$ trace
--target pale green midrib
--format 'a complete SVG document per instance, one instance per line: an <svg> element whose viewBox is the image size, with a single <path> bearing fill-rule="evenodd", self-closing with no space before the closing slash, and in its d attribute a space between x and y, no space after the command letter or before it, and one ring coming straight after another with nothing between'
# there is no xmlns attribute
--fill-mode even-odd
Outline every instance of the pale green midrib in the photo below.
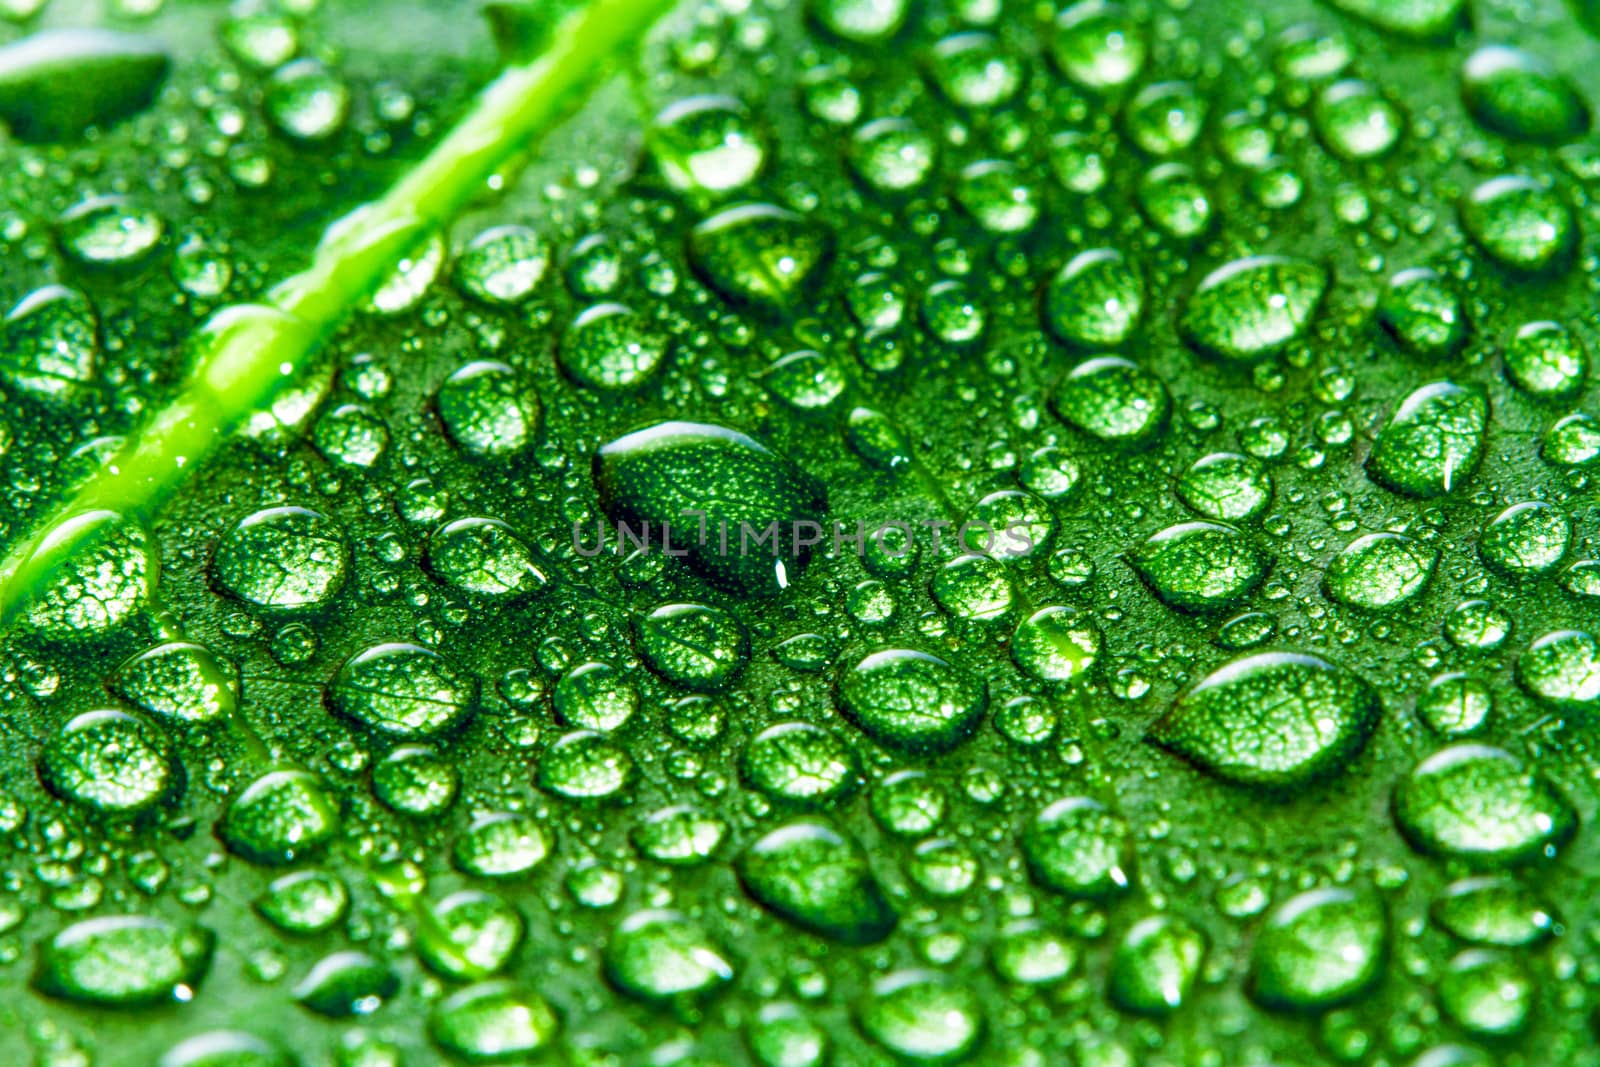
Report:
<svg viewBox="0 0 1600 1067"><path fill-rule="evenodd" d="M307 269L274 286L259 303L230 306L216 313L196 332L194 368L178 396L148 419L106 466L12 545L0 563L0 626L7 626L66 561L105 531L107 524L76 520L105 510L129 517L144 516L248 415L264 406L280 388L292 382L336 327L428 233L444 226L487 189L491 176L509 165L572 104L578 89L594 84L609 58L639 37L675 0L596 0L552 37L550 50L535 60L509 67L482 92L469 114L383 196L330 226Z"/></svg>

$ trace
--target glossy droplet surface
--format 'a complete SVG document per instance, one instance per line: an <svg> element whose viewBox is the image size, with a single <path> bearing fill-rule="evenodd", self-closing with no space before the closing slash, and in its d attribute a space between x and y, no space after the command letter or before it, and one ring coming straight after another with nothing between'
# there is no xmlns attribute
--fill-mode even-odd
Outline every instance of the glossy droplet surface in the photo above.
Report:
<svg viewBox="0 0 1600 1067"><path fill-rule="evenodd" d="M1429 499L1453 493L1468 480L1481 461L1489 418L1488 402L1481 391L1444 381L1422 386L1404 399L1379 434L1365 465L1369 478L1391 490L1412 498Z"/></svg>
<svg viewBox="0 0 1600 1067"><path fill-rule="evenodd" d="M1274 912L1256 940L1251 959L1250 992L1259 1003L1278 1011L1319 1011L1354 1000L1368 991L1380 978L1387 959L1389 940L1388 918L1380 900L1371 893L1342 888L1312 890L1292 898Z"/></svg>
<svg viewBox="0 0 1600 1067"><path fill-rule="evenodd" d="M1437 552L1404 535L1391 533L1375 533L1356 539L1339 552L1329 564L1324 576L1324 589L1330 598L1349 607L1370 611L1384 611L1400 607L1414 600L1426 590L1437 562Z"/></svg>
<svg viewBox="0 0 1600 1067"><path fill-rule="evenodd" d="M1254 545L1248 536L1235 528L1218 524L1196 522L1177 525L1160 531L1129 551L1128 560L1158 599L1171 608L1189 612L1217 611L1241 602L1266 578L1272 559Z"/></svg>
<svg viewBox="0 0 1600 1067"><path fill-rule="evenodd" d="M827 501L822 486L789 460L740 432L710 424L667 422L618 438L603 446L594 458L594 479L603 508L614 522L629 522L636 534L652 537L645 524L652 526L656 544L684 558L697 572L717 586L745 597L774 596L800 577L812 553L805 537L813 526L820 532ZM703 520L707 538L699 540ZM736 546L724 554L722 544Z"/></svg>
<svg viewBox="0 0 1600 1067"><path fill-rule="evenodd" d="M761 836L738 857L737 870L742 883L754 899L788 921L816 935L850 945L872 944L885 939L894 929L898 920L861 847L826 823L810 820L790 823Z"/></svg>
<svg viewBox="0 0 1600 1067"><path fill-rule="evenodd" d="M1186 301L1179 318L1180 328L1189 344L1217 358L1247 363L1262 359L1302 337L1319 306L1328 281L1325 269L1309 261L1279 256L1257 256L1230 262L1207 275Z"/></svg>
<svg viewBox="0 0 1600 1067"><path fill-rule="evenodd" d="M1151 739L1228 783L1271 788L1292 788L1340 773L1356 757L1376 727L1381 708L1376 692L1357 675L1314 656L1269 651L1237 660L1215 671L1179 698L1170 711L1152 727Z"/></svg>
<svg viewBox="0 0 1600 1067"><path fill-rule="evenodd" d="M983 687L944 659L928 653L909 649L888 649L870 654L840 674L837 687L838 704L846 716L872 738L889 749L906 752L945 752L962 744L978 726L987 703Z"/></svg>
<svg viewBox="0 0 1600 1067"><path fill-rule="evenodd" d="M156 916L126 915L86 919L71 924L41 944L34 984L47 995L91 1006L109 1007L183 1003L192 999L210 964L216 936L208 929L188 921L174 922Z"/></svg>
<svg viewBox="0 0 1600 1067"><path fill-rule="evenodd" d="M1561 848L1577 829L1577 815L1568 800L1542 775L1503 750L1481 745L1460 745L1440 751L1421 762L1396 788L1393 807L1397 826L1416 847L1435 856L1458 859L1485 866L1500 866L1528 860Z"/></svg>

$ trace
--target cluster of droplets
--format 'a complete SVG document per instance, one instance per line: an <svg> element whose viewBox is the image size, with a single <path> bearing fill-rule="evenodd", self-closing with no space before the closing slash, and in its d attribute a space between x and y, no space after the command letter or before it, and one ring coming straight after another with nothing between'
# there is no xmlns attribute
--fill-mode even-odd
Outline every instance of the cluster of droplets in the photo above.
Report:
<svg viewBox="0 0 1600 1067"><path fill-rule="evenodd" d="M31 870L0 889L0 959L44 997L96 1007L165 1006L185 1019L229 997L305 1014L306 1041L253 1020L158 1034L163 1067L288 1063L287 1046L357 1065L563 1056L575 1063L944 1064L1480 1063L1536 1033L1558 1063L1580 1054L1600 961L1567 930L1588 913L1586 872L1570 865L1588 795L1583 719L1600 707L1592 469L1600 458L1589 363L1590 111L1574 79L1531 50L1479 41L1459 0L1338 0L1306 22L1081 0L1045 17L975 0L927 13L900 0L816 0L803 11L705 8L665 44L638 175L612 180L587 165L538 191L503 182L485 220L423 238L367 300L326 366L281 395L155 531L110 510L83 517L97 539L29 606L0 678L37 778L0 793L0 826L30 851ZM150 380L119 287L165 262L181 303L208 308L264 272L125 189L91 191L17 241L64 278L25 290L0 329L4 387L29 413L96 412ZM189 91L232 190L185 186L191 205L271 187L302 171L329 188L428 123L407 91L340 73L304 4L278 2L225 15L212 85ZM184 69L145 37L49 40L56 66L0 49L0 116L22 141L75 141L91 126L148 140ZM22 421L0 439L17 479L63 454L90 470L116 442L74 415L71 441ZM1397 40L1455 78L1445 99L1411 100ZM25 1039L43 1055L85 1053L46 1009ZM94 62L100 87L69 94L60 64ZM497 30L527 15L493 4Z"/></svg>

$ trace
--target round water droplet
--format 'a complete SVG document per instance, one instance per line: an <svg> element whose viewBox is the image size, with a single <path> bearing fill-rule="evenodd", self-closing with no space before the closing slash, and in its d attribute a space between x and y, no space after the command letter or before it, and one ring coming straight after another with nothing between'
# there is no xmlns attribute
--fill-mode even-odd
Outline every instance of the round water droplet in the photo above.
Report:
<svg viewBox="0 0 1600 1067"><path fill-rule="evenodd" d="M1527 177L1517 175L1493 178L1480 185L1461 201L1460 210L1463 228L1491 259L1509 270L1522 273L1536 273L1564 269L1579 241L1579 225L1571 209L1556 192Z"/></svg>
<svg viewBox="0 0 1600 1067"><path fill-rule="evenodd" d="M93 511L64 521L52 528L36 551L45 555L64 545L76 545L44 587L34 594L25 617L30 625L55 640L75 640L108 632L134 617L150 595L157 568L154 545L143 526L112 511Z"/></svg>
<svg viewBox="0 0 1600 1067"><path fill-rule="evenodd" d="M1517 662L1517 677L1523 688L1537 700L1555 708L1565 710L1586 710L1600 705L1600 641L1585 631L1566 630L1548 633L1535 640Z"/></svg>
<svg viewBox="0 0 1600 1067"><path fill-rule="evenodd" d="M163 218L152 210L137 206L122 197L97 197L83 201L65 213L60 220L60 236L64 251L81 264L91 267L118 267L132 265L147 256L157 247L165 233Z"/></svg>
<svg viewBox="0 0 1600 1067"><path fill-rule="evenodd" d="M426 563L436 577L461 591L496 600L509 600L541 591L550 583L549 574L532 549L503 522L490 518L466 518L447 523L432 534L427 543Z"/></svg>
<svg viewBox="0 0 1600 1067"><path fill-rule="evenodd" d="M1021 86L1024 72L1018 60L991 33L975 31L951 35L935 43L930 56L929 67L934 81L944 96L956 106L971 109L993 108L1011 99Z"/></svg>
<svg viewBox="0 0 1600 1067"><path fill-rule="evenodd" d="M1210 194L1188 166L1178 163L1170 163L1149 169L1141 176L1137 191L1140 208L1153 226L1169 237L1181 241L1189 241L1199 237L1210 228L1214 212Z"/></svg>
<svg viewBox="0 0 1600 1067"><path fill-rule="evenodd" d="M1154 916L1140 921L1128 930L1112 955L1107 990L1110 1000L1123 1010L1148 1016L1166 1016L1178 1010L1188 999L1198 978L1207 947L1205 935L1188 921L1172 916Z"/></svg>
<svg viewBox="0 0 1600 1067"><path fill-rule="evenodd" d="M558 349L558 359L564 371L577 382L591 388L605 390L635 389L648 380L667 355L671 344L668 336L627 306L615 303L594 305L582 312L569 326Z"/></svg>
<svg viewBox="0 0 1600 1067"><path fill-rule="evenodd" d="M276 128L290 139L310 142L323 141L338 133L345 126L350 106L350 90L342 79L315 60L301 59L279 68L270 79L266 95L267 113Z"/></svg>
<svg viewBox="0 0 1600 1067"><path fill-rule="evenodd" d="M824 29L848 42L867 44L881 42L897 33L905 20L910 0L810 0L809 13Z"/></svg>
<svg viewBox="0 0 1600 1067"><path fill-rule="evenodd" d="M1124 124L1132 141L1139 149L1152 156L1168 156L1185 150L1198 139L1204 127L1208 110L1206 101L1192 82L1172 81L1148 85L1131 99L1124 115Z"/></svg>
<svg viewBox="0 0 1600 1067"><path fill-rule="evenodd" d="M217 833L229 850L253 863L265 865L285 865L321 849L333 840L339 829L338 807L315 776L301 770L272 771L255 780L231 801L217 827Z"/></svg>
<svg viewBox="0 0 1600 1067"><path fill-rule="evenodd" d="M594 480L605 512L614 523L626 523L634 536L668 548L716 586L745 597L776 595L799 578L811 556L811 545L821 543L826 500L823 487L789 460L740 432L710 424L667 421L604 444L594 459Z"/></svg>
<svg viewBox="0 0 1600 1067"><path fill-rule="evenodd" d="M1069 797L1046 806L1027 823L1021 838L1022 851L1034 879L1047 888L1073 898L1098 899L1124 893L1129 889L1133 862L1132 836L1126 821L1096 801L1086 797Z"/></svg>
<svg viewBox="0 0 1600 1067"><path fill-rule="evenodd" d="M1568 399L1582 391L1588 371L1587 354L1579 338L1560 323L1544 321L1525 324L1518 329L1506 346L1503 356L1505 375L1519 389L1536 398Z"/></svg>
<svg viewBox="0 0 1600 1067"><path fill-rule="evenodd" d="M1438 359L1455 355L1466 342L1469 330L1468 322L1459 297L1448 281L1431 268L1413 268L1394 274L1380 298L1378 308L1378 319L1404 350L1413 354Z"/></svg>
<svg viewBox="0 0 1600 1067"><path fill-rule="evenodd" d="M629 837L641 855L656 862L679 867L698 866L712 858L728 833L728 824L720 818L687 805L674 805L652 813L643 821L635 825Z"/></svg>
<svg viewBox="0 0 1600 1067"><path fill-rule="evenodd" d="M748 1029L750 1046L760 1067L820 1067L829 1061L831 1046L826 1032L803 1016L794 1005L781 1002L764 1005Z"/></svg>
<svg viewBox="0 0 1600 1067"><path fill-rule="evenodd" d="M472 239L462 251L455 264L455 280L464 293L488 305L500 307L515 306L528 298L542 281L549 267L550 253L545 241L533 230L517 225L504 225L485 230Z"/></svg>
<svg viewBox="0 0 1600 1067"><path fill-rule="evenodd" d="M316 962L290 994L298 1003L319 1015L334 1019L371 1014L400 991L399 977L389 966L360 951L347 950L333 953Z"/></svg>
<svg viewBox="0 0 1600 1067"><path fill-rule="evenodd" d="M1058 387L1053 399L1054 410L1069 425L1102 443L1137 448L1153 444L1165 431L1171 415L1171 398L1163 382L1153 374L1120 357L1101 357L1086 361L1073 369Z"/></svg>
<svg viewBox="0 0 1600 1067"><path fill-rule="evenodd" d="M468 455L483 458L500 458L520 453L533 446L539 429L542 409L537 395L518 372L505 364L492 361L474 361L455 371L441 386L436 401L440 417L448 436Z"/></svg>
<svg viewBox="0 0 1600 1067"><path fill-rule="evenodd" d="M604 948L604 968L607 979L623 994L650 1003L691 1001L709 994L734 978L734 968L701 928L681 913L665 910L648 910L635 913L618 925Z"/></svg>
<svg viewBox="0 0 1600 1067"><path fill-rule="evenodd" d="M452 806L459 792L460 780L454 765L433 749L425 746L401 746L388 754L373 768L372 783L374 796L390 811L415 818L428 818L442 814Z"/></svg>
<svg viewBox="0 0 1600 1067"><path fill-rule="evenodd" d="M691 690L713 692L727 688L738 676L749 659L749 636L739 620L727 612L700 604L670 604L660 606L634 621L639 651L647 666L668 681Z"/></svg>
<svg viewBox="0 0 1600 1067"><path fill-rule="evenodd" d="M921 186L931 174L938 160L937 144L931 136L909 120L900 118L884 118L866 124L855 130L848 151L848 158L854 172L867 186L881 193L894 194L907 193Z"/></svg>
<svg viewBox="0 0 1600 1067"><path fill-rule="evenodd" d="M1431 910L1435 922L1457 938L1471 943L1505 947L1519 947L1541 943L1555 934L1560 924L1555 914L1535 892L1505 877L1486 876L1467 879L1451 884L1435 902Z"/></svg>
<svg viewBox="0 0 1600 1067"><path fill-rule="evenodd" d="M123 816L145 810L176 794L183 787L183 768L167 740L155 727L119 710L105 710L86 712L71 719L51 738L37 762L41 781L54 795L92 811Z"/></svg>
<svg viewBox="0 0 1600 1067"><path fill-rule="evenodd" d="M540 759L536 780L541 789L575 801L601 800L616 795L630 784L635 774L635 765L631 756L601 733L579 730L563 736L548 748Z"/></svg>
<svg viewBox="0 0 1600 1067"><path fill-rule="evenodd" d="M433 737L458 728L471 718L477 699L477 679L457 668L432 650L406 643L386 643L370 647L345 661L327 693L331 709L380 735L403 740Z"/></svg>
<svg viewBox="0 0 1600 1067"><path fill-rule="evenodd" d="M274 880L254 902L255 909L273 925L289 934L310 935L329 930L347 916L350 903L349 889L338 877L328 872L311 870L286 875Z"/></svg>
<svg viewBox="0 0 1600 1067"><path fill-rule="evenodd" d="M288 1055L276 1046L261 1038L246 1032L230 1030L210 1030L183 1040L168 1050L159 1061L159 1067L295 1067Z"/></svg>
<svg viewBox="0 0 1600 1067"><path fill-rule="evenodd" d="M646 133L646 140L658 167L669 185L678 192L704 198L726 196L754 182L766 163L768 152L765 141L743 105L734 98L716 95L699 95L674 102L658 113Z"/></svg>
<svg viewBox="0 0 1600 1067"><path fill-rule="evenodd" d="M1264 1006L1279 1011L1320 1011L1349 1002L1367 992L1382 977L1389 941L1388 920L1382 904L1373 894L1342 888L1330 888L1301 893L1275 910L1258 937L1252 953L1250 985L1251 995Z"/></svg>
<svg viewBox="0 0 1600 1067"><path fill-rule="evenodd" d="M439 1000L432 1009L428 1021L428 1031L433 1041L447 1052L469 1062L480 1063L534 1055L551 1044L559 1030L559 1019L549 1004L535 992L508 981L490 981L469 986Z"/></svg>
<svg viewBox="0 0 1600 1067"><path fill-rule="evenodd" d="M1302 339L1321 302L1328 280L1326 269L1311 261L1278 256L1256 256L1233 261L1210 273L1186 300L1178 322L1187 343L1219 359L1241 362L1256 362Z"/></svg>
<svg viewBox="0 0 1600 1067"><path fill-rule="evenodd" d="M1428 499L1447 495L1461 486L1475 470L1482 457L1489 414L1488 401L1480 390L1443 381L1424 385L1407 396L1379 434L1366 462L1367 476L1387 488L1410 497Z"/></svg>
<svg viewBox="0 0 1600 1067"><path fill-rule="evenodd" d="M1331 0L1332 6L1364 20L1394 36L1405 39L1429 41L1444 38L1460 27L1467 19L1468 14L1465 0Z"/></svg>
<svg viewBox="0 0 1600 1067"><path fill-rule="evenodd" d="M1265 578L1273 561L1238 529L1220 524L1196 522L1173 526L1160 531L1129 551L1127 559L1157 598L1171 608L1189 612L1210 612L1236 605L1254 591Z"/></svg>
<svg viewBox="0 0 1600 1067"><path fill-rule="evenodd" d="M589 662L570 670L557 682L552 695L554 710L562 723L587 730L606 732L618 729L630 721L640 708L638 689L627 675L606 663Z"/></svg>
<svg viewBox="0 0 1600 1067"><path fill-rule="evenodd" d="M1082 679L1092 671L1100 656L1102 644L1101 634L1091 617L1068 606L1053 606L1040 609L1020 624L1012 637L1011 646L1013 661L1026 673L1039 681L1064 682Z"/></svg>
<svg viewBox="0 0 1600 1067"><path fill-rule="evenodd" d="M192 1000L199 983L209 968L216 937L209 930L189 922L175 923L153 916L127 915L86 919L70 925L39 945L39 966L33 982L45 994L95 1007L132 1006L183 1003Z"/></svg>
<svg viewBox="0 0 1600 1067"><path fill-rule="evenodd" d="M819 278L833 248L833 234L817 221L773 205L756 203L728 207L698 224L691 232L688 245L689 260L709 285L730 301L772 312L784 312L792 308Z"/></svg>
<svg viewBox="0 0 1600 1067"><path fill-rule="evenodd" d="M869 1038L899 1058L913 1064L952 1064L968 1060L982 1043L985 1022L979 1002L970 987L956 984L933 972L912 970L895 972L876 981L859 1017L862 1028Z"/></svg>
<svg viewBox="0 0 1600 1067"><path fill-rule="evenodd" d="M856 755L832 733L810 723L790 722L770 726L750 740L739 763L742 777L752 787L776 802L803 807L821 807L854 791L860 780L860 769Z"/></svg>
<svg viewBox="0 0 1600 1067"><path fill-rule="evenodd" d="M837 687L838 703L847 717L881 745L898 751L918 753L940 753L958 747L978 728L987 705L984 687L944 660L927 653L904 649L888 649L870 654L841 674Z"/></svg>
<svg viewBox="0 0 1600 1067"><path fill-rule="evenodd" d="M1375 533L1358 538L1339 552L1329 564L1324 577L1323 589L1329 598L1349 607L1370 611L1392 610L1411 602L1423 593L1431 580L1438 557L1437 552L1403 535L1392 533Z"/></svg>
<svg viewBox="0 0 1600 1067"><path fill-rule="evenodd" d="M1600 461L1600 420L1586 413L1579 412L1564 417L1552 426L1542 439L1540 454L1545 461L1560 467L1585 467Z"/></svg>
<svg viewBox="0 0 1600 1067"><path fill-rule="evenodd" d="M80 385L94 380L99 354L99 330L97 314L87 295L60 285L47 285L34 290L18 302L0 326L0 371L8 384L38 399L49 401L72 399Z"/></svg>
<svg viewBox="0 0 1600 1067"><path fill-rule="evenodd" d="M1533 977L1515 957L1493 950L1476 949L1463 952L1452 959L1439 981L1439 1002L1444 1014L1464 1030L1486 1037L1497 1037L1519 1033L1525 1028L1537 994Z"/></svg>
<svg viewBox="0 0 1600 1067"><path fill-rule="evenodd" d="M1556 506L1541 502L1526 502L1511 506L1497 516L1484 530L1479 539L1478 550L1485 563L1498 572L1509 577L1519 577L1546 573L1554 569L1566 555L1571 533L1570 523L1565 513Z"/></svg>
<svg viewBox="0 0 1600 1067"><path fill-rule="evenodd" d="M1228 783L1290 790L1343 772L1362 749L1376 727L1382 709L1376 692L1359 676L1313 656L1268 651L1236 660L1212 673L1177 700L1170 711L1151 728L1151 739Z"/></svg>
<svg viewBox="0 0 1600 1067"><path fill-rule="evenodd" d="M1007 925L992 943L991 952L995 968L1006 981L1019 985L1038 986L1058 982L1071 974L1078 962L1079 950L1071 941L1035 921L1021 920Z"/></svg>
<svg viewBox="0 0 1600 1067"><path fill-rule="evenodd" d="M456 868L475 877L495 879L519 878L526 875L543 863L553 850L554 838L545 825L529 815L518 813L491 813L478 818L457 839L451 855Z"/></svg>
<svg viewBox="0 0 1600 1067"><path fill-rule="evenodd" d="M275 507L253 513L231 528L219 541L211 566L213 580L224 591L245 602L263 608L290 610L314 607L329 602L343 586L349 570L350 546L342 528L333 520L313 510L298 507Z"/></svg>
<svg viewBox="0 0 1600 1067"><path fill-rule="evenodd" d="M1133 263L1115 249L1101 248L1080 253L1067 263L1052 279L1045 293L1042 308L1045 326L1061 340L1087 348L1113 348L1127 341L1137 328L1144 307L1145 289L1142 277Z"/></svg>
<svg viewBox="0 0 1600 1067"><path fill-rule="evenodd" d="M1051 55L1062 72L1078 85L1094 91L1111 92L1125 87L1140 75L1148 57L1148 46L1143 28L1121 4L1104 0L1082 0L1065 8L1057 15L1049 44Z"/></svg>
<svg viewBox="0 0 1600 1067"><path fill-rule="evenodd" d="M1394 799L1395 824L1418 849L1442 857L1463 860L1486 866L1501 866L1555 853L1577 830L1577 815L1570 803L1544 776L1501 749L1469 744L1444 749L1420 763L1396 788Z"/></svg>
<svg viewBox="0 0 1600 1067"><path fill-rule="evenodd" d="M525 925L519 911L494 894L472 890L461 890L428 907L430 921L420 926L416 943L418 958L434 973L454 981L475 981L490 977L506 967L523 940Z"/></svg>
<svg viewBox="0 0 1600 1067"><path fill-rule="evenodd" d="M142 710L179 724L206 724L226 719L235 712L239 699L239 682L236 668L222 662L203 646L187 642L175 641L155 646L126 660L107 682L107 688L117 697Z"/></svg>
<svg viewBox="0 0 1600 1067"><path fill-rule="evenodd" d="M1473 52L1463 64L1461 79L1462 99L1470 113L1485 128L1515 140L1554 144L1566 142L1588 131L1590 124L1590 109L1572 82L1540 58L1523 50L1503 45L1486 45Z"/></svg>
<svg viewBox="0 0 1600 1067"><path fill-rule="evenodd" d="M983 229L995 234L1015 234L1027 232L1037 222L1041 208L1039 190L1020 168L1007 161L987 160L972 164L963 169L957 185L956 195L961 205Z"/></svg>
<svg viewBox="0 0 1600 1067"><path fill-rule="evenodd" d="M1274 488L1272 476L1263 463L1253 457L1232 453L1211 453L1196 461L1179 476L1176 489L1179 499L1194 511L1220 522L1233 523L1249 521L1257 517L1271 504Z"/></svg>
<svg viewBox="0 0 1600 1067"><path fill-rule="evenodd" d="M1445 737L1460 737L1476 732L1486 722L1493 707L1492 693L1485 683L1465 673L1457 672L1438 676L1430 681L1428 688L1418 700L1417 715L1434 732Z"/></svg>
<svg viewBox="0 0 1600 1067"><path fill-rule="evenodd" d="M1331 84L1317 95L1313 111L1315 126L1321 141L1332 154L1346 160L1368 160L1383 157L1398 144L1404 128L1404 120L1399 109L1371 84L1360 80L1350 79Z"/></svg>
<svg viewBox="0 0 1600 1067"><path fill-rule="evenodd" d="M898 920L860 847L827 824L810 820L790 823L763 835L739 856L737 868L742 884L756 901L788 921L816 935L850 945L872 944L885 939L894 929Z"/></svg>
<svg viewBox="0 0 1600 1067"><path fill-rule="evenodd" d="M958 619L979 623L999 623L1008 619L1014 598L1014 591L1006 570L997 560L985 555L971 554L957 557L936 572L931 587L934 598L941 608Z"/></svg>
<svg viewBox="0 0 1600 1067"><path fill-rule="evenodd" d="M761 375L762 382L773 395L798 412L822 411L843 395L848 383L844 373L829 356L810 350L801 350L785 355L770 365Z"/></svg>

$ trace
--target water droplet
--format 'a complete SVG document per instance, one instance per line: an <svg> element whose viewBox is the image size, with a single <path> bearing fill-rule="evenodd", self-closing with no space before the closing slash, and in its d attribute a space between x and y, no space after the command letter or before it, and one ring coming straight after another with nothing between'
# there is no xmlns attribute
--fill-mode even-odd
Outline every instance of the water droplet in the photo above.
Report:
<svg viewBox="0 0 1600 1067"><path fill-rule="evenodd" d="M1380 980L1386 959L1389 939L1388 921L1382 903L1373 894L1342 888L1312 890L1293 897L1274 912L1258 937L1252 955L1250 992L1263 1005L1277 1011L1322 1011L1359 998Z"/></svg>
<svg viewBox="0 0 1600 1067"><path fill-rule="evenodd" d="M1383 611L1401 607L1420 596L1431 580L1437 561L1437 552L1403 535L1392 533L1375 533L1358 538L1343 549L1328 565L1323 587L1328 597L1346 606L1369 611Z"/></svg>
<svg viewBox="0 0 1600 1067"><path fill-rule="evenodd" d="M439 389L436 401L440 417L447 434L466 454L481 458L503 458L524 452L534 444L542 416L542 408L538 396L519 373L506 364L493 361L474 361L453 372Z"/></svg>
<svg viewBox="0 0 1600 1067"><path fill-rule="evenodd" d="M1144 308L1145 289L1142 277L1132 262L1115 249L1103 248L1079 253L1054 276L1047 288L1042 306L1045 325L1061 340L1086 348L1114 348L1126 342L1137 328Z"/></svg>
<svg viewBox="0 0 1600 1067"><path fill-rule="evenodd" d="M1165 432L1171 413L1171 398L1163 382L1153 374L1120 357L1102 357L1086 361L1073 369L1058 387L1053 399L1054 409L1063 420L1085 434L1106 444L1137 448L1151 445Z"/></svg>
<svg viewBox="0 0 1600 1067"><path fill-rule="evenodd" d="M263 608L291 610L313 607L329 602L343 586L349 569L350 546L342 529L333 520L317 512L301 507L276 507L253 513L232 527L219 541L211 566L213 580L224 591L245 602Z"/></svg>
<svg viewBox="0 0 1600 1067"><path fill-rule="evenodd" d="M1571 209L1557 193L1526 177L1518 175L1493 178L1476 187L1459 205L1463 228L1491 259L1509 270L1524 273L1539 273L1564 269L1579 241L1580 229Z"/></svg>
<svg viewBox="0 0 1600 1067"><path fill-rule="evenodd" d="M189 1002L209 968L216 937L208 929L189 922L172 922L155 916L127 915L86 919L70 925L40 944L35 985L47 995L97 1007L151 1005Z"/></svg>
<svg viewBox="0 0 1600 1067"><path fill-rule="evenodd" d="M986 707L986 695L981 685L943 659L927 653L905 649L888 649L870 654L840 675L837 690L839 705L846 716L872 738L889 749L905 752L946 752L960 745L978 728Z"/></svg>
<svg viewBox="0 0 1600 1067"><path fill-rule="evenodd" d="M709 994L734 978L734 968L700 927L681 913L665 910L648 910L634 913L617 926L604 949L605 976L624 994L649 1003L690 1001Z"/></svg>
<svg viewBox="0 0 1600 1067"><path fill-rule="evenodd" d="M746 597L775 595L799 578L811 556L811 544L820 543L826 497L822 486L788 460L741 433L715 425L667 421L604 444L594 460L594 480L607 515L673 556L681 556L704 578L723 589ZM803 530L815 530L815 541L801 536Z"/></svg>
<svg viewBox="0 0 1600 1067"><path fill-rule="evenodd" d="M1488 45L1479 48L1466 59L1461 72L1462 99L1472 116L1485 128L1514 140L1556 144L1570 140L1588 131L1591 119L1588 106L1573 84L1538 56L1506 45Z"/></svg>
<svg viewBox="0 0 1600 1067"><path fill-rule="evenodd" d="M1327 271L1311 261L1277 256L1255 256L1230 262L1209 274L1186 301L1178 321L1186 341L1203 352L1225 360L1254 363L1301 339L1319 306L1327 284Z"/></svg>
<svg viewBox="0 0 1600 1067"><path fill-rule="evenodd" d="M738 874L752 898L788 921L816 935L850 945L879 943L895 929L897 919L860 846L825 823L810 820L790 823L764 834L738 857Z"/></svg>
<svg viewBox="0 0 1600 1067"><path fill-rule="evenodd" d="M1229 783L1277 789L1297 788L1342 772L1367 743L1382 712L1376 692L1357 675L1313 656L1269 651L1237 660L1213 672L1177 700L1170 711L1151 728L1151 739Z"/></svg>
<svg viewBox="0 0 1600 1067"><path fill-rule="evenodd" d="M1466 744L1445 749L1422 761L1395 789L1394 814L1397 826L1418 849L1434 855L1495 867L1554 854L1577 830L1577 815L1571 805L1544 776L1505 751L1487 746Z"/></svg>
<svg viewBox="0 0 1600 1067"><path fill-rule="evenodd" d="M343 663L327 694L331 709L380 735L403 740L433 737L456 729L470 718L476 703L477 681L431 650L407 643L388 643L371 646Z"/></svg>
<svg viewBox="0 0 1600 1067"><path fill-rule="evenodd" d="M1461 486L1475 470L1482 457L1489 414L1488 401L1480 390L1443 381L1424 385L1407 396L1378 435L1365 467L1370 478L1387 488L1410 497L1428 499L1447 495Z"/></svg>

